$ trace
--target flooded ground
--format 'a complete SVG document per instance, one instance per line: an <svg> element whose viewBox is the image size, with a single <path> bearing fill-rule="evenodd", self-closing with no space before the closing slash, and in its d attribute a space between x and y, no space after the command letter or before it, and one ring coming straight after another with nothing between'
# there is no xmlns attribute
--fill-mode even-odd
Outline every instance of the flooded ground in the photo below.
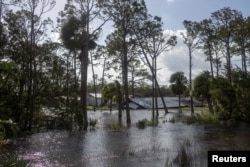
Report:
<svg viewBox="0 0 250 167"><path fill-rule="evenodd" d="M107 111L89 112L90 119L98 119L97 127L93 130L84 132L52 131L34 134L28 137L19 139L16 144L16 148L19 158L29 160L31 165L37 167L72 167L141 167L158 167L179 166L177 162L173 162L180 156L181 148L184 148L191 162L192 166L199 166L197 167L207 166L207 150L250 150L250 126L242 123L231 127L223 125L198 125L200 124L187 125L182 123L181 118L184 114L191 114L188 112L179 113L174 109L165 115L163 110L160 111L159 124L157 127L147 127L144 129L138 129L135 125L137 121L145 118L150 119L151 115L151 110L131 110L132 127L119 131L115 131L106 126L117 122L118 117L116 111L111 112ZM175 123L168 122L174 117ZM125 112L123 116L125 119Z"/></svg>

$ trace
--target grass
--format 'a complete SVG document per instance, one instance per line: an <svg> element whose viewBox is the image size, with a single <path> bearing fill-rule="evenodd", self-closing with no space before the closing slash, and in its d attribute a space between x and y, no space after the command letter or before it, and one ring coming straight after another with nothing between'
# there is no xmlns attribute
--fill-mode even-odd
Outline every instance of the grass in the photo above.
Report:
<svg viewBox="0 0 250 167"><path fill-rule="evenodd" d="M143 129L147 126L149 126L154 127L158 125L158 120L151 120L151 121L147 119L142 119L144 120L139 120L136 124L136 125L139 129Z"/></svg>
<svg viewBox="0 0 250 167"><path fill-rule="evenodd" d="M170 118L169 118L168 122L173 123L177 122L176 121L174 117Z"/></svg>
<svg viewBox="0 0 250 167"><path fill-rule="evenodd" d="M209 123L218 123L219 121L219 115L215 113L207 112L203 112L200 114L196 113L191 115L192 116L187 116L183 118L183 122L187 124L200 123L206 124Z"/></svg>
<svg viewBox="0 0 250 167"><path fill-rule="evenodd" d="M122 131L126 129L127 128L120 123L118 122L116 123L109 124L108 123L107 128L114 130L112 131L118 131L116 132Z"/></svg>
<svg viewBox="0 0 250 167"><path fill-rule="evenodd" d="M189 152L188 151L187 146L188 148L191 144L191 141L188 139L187 139L181 144L180 145L180 146L178 150L177 154L174 159L167 158L165 163L165 167L171 167L175 166L184 167L192 167L194 157L191 156L193 155Z"/></svg>
<svg viewBox="0 0 250 167"><path fill-rule="evenodd" d="M181 145L181 146L176 157L173 162L177 164L181 167L191 167L192 165L192 158L191 156L187 151L184 145Z"/></svg>
<svg viewBox="0 0 250 167"><path fill-rule="evenodd" d="M94 130L98 122L98 120L96 119L89 119L89 124L90 130Z"/></svg>
<svg viewBox="0 0 250 167"><path fill-rule="evenodd" d="M19 159L17 155L14 155L4 154L4 156L2 160L0 162L0 166L9 167L28 167L30 166L30 162L27 160L25 160Z"/></svg>
<svg viewBox="0 0 250 167"><path fill-rule="evenodd" d="M194 110L197 111L209 111L208 107L194 107ZM181 111L190 111L191 110L190 107L183 107L182 106Z"/></svg>

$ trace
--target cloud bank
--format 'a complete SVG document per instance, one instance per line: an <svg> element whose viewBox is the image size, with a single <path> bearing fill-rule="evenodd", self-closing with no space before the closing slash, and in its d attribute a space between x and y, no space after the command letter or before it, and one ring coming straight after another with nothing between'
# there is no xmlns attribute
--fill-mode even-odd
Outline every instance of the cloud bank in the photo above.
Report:
<svg viewBox="0 0 250 167"><path fill-rule="evenodd" d="M158 77L158 82L162 85L169 85L169 80L171 75L176 72L179 71L183 71L186 77L189 78L189 59L188 50L187 46L183 43L183 39L181 35L181 33L185 33L185 30L179 30L175 31L169 30L165 30L164 34L165 33L171 35L176 35L177 37L177 45L171 50L163 53L158 57L157 64L158 62L157 68L163 68L157 72L158 74L157 79ZM205 61L206 57L202 51L203 50L195 50L192 54L192 79L196 76L201 72L205 70L209 70L209 62Z"/></svg>

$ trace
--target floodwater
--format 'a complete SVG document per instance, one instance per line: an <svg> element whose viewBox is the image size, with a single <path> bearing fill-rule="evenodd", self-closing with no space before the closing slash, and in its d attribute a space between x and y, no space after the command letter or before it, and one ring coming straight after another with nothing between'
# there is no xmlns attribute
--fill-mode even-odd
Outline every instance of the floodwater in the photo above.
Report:
<svg viewBox="0 0 250 167"><path fill-rule="evenodd" d="M165 115L164 111L160 109L159 122L158 127L147 127L143 130L136 127L136 122L145 118L151 119L151 110L131 110L131 117L132 123L131 127L120 131L116 131L106 126L116 123L118 118L117 111L105 111L89 112L89 118L94 119L98 119L97 127L93 130L89 130L85 132L51 131L41 133L37 133L27 137L18 139L16 143L16 151L20 159L30 160L30 166L39 167L141 167L158 167L179 166L175 160L180 152L181 147L185 148L186 152L190 157L192 166L196 166L200 167L207 166L207 150L250 150L250 126L246 124L242 123L232 126L228 126L219 124L215 125L205 125L195 124L189 125L181 123L181 117L185 114L191 114L184 111L181 115L177 110L171 109L169 113ZM175 123L168 122L174 117ZM123 118L127 117L123 112ZM125 126L125 119L123 123Z"/></svg>

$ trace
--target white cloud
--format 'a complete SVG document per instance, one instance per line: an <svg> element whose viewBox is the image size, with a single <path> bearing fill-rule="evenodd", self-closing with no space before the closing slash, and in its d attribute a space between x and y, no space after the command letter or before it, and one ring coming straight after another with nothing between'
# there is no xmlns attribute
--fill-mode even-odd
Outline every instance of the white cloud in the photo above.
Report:
<svg viewBox="0 0 250 167"><path fill-rule="evenodd" d="M170 3L176 1L174 0L165 0Z"/></svg>
<svg viewBox="0 0 250 167"><path fill-rule="evenodd" d="M169 80L171 75L176 72L179 71L183 71L186 77L189 78L189 59L188 50L187 46L183 43L183 39L181 35L181 33L185 33L185 30L176 30L178 31L165 30L165 32L170 34L171 35L176 35L177 37L177 45L170 51L161 54L158 58L158 68L162 68L164 69L158 71L158 73L157 77L160 85L169 85ZM196 76L201 72L205 70L209 70L209 63L205 61L205 56L202 51L203 50L195 50L192 54L192 62L193 66L192 67L192 75L193 79Z"/></svg>
<svg viewBox="0 0 250 167"><path fill-rule="evenodd" d="M57 32L51 32L49 36L53 42L60 42L60 34Z"/></svg>
<svg viewBox="0 0 250 167"><path fill-rule="evenodd" d="M187 46L183 43L183 39L181 35L181 32L185 34L186 30L179 30L175 31L169 30L165 30L164 34L172 35L176 35L177 37L177 44L172 50L162 53L157 59L157 69L160 69L157 71L157 75L158 83L161 85L168 85L169 87L169 82L170 76L174 73L178 71L183 71L186 77L189 78L189 59L188 50ZM203 53L203 51L201 50L195 50L192 54L192 63L193 65L192 70L192 74L193 78L205 70L209 70L209 62L205 61L206 57ZM90 68L89 71L89 81L92 80L92 73ZM100 78L101 76L101 71L100 69L95 72ZM113 72L109 72L112 74L115 74L114 70Z"/></svg>

